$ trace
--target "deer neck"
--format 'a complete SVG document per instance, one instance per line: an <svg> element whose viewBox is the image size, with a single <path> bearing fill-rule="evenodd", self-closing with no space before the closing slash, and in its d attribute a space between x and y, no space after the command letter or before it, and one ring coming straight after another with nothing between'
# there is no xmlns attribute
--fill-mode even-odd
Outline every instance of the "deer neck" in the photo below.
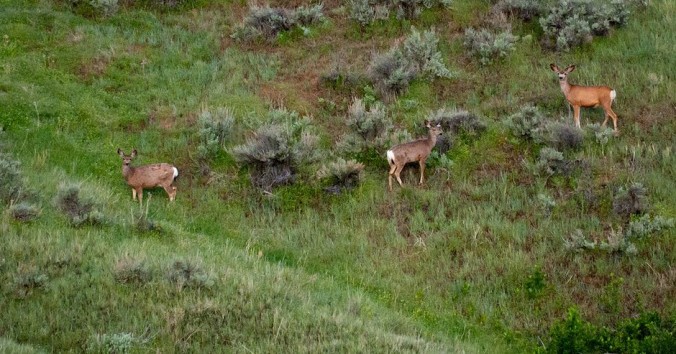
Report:
<svg viewBox="0 0 676 354"><path fill-rule="evenodd" d="M560 86L564 96L568 97L570 93L571 89L573 85L569 84L566 77L566 79L561 81L560 82Z"/></svg>
<svg viewBox="0 0 676 354"><path fill-rule="evenodd" d="M430 150L436 145L437 137L437 135L431 130L430 129L429 134L427 140L428 148L429 146Z"/></svg>
<svg viewBox="0 0 676 354"><path fill-rule="evenodd" d="M128 165L123 164L122 169L123 178L128 179L134 174L135 168Z"/></svg>

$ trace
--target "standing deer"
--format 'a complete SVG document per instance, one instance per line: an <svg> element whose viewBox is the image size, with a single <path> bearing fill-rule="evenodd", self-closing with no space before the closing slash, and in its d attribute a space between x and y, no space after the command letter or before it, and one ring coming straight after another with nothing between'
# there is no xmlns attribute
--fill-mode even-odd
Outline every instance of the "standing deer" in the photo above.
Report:
<svg viewBox="0 0 676 354"><path fill-rule="evenodd" d="M153 164L136 167L130 166L132 160L138 154L135 148L130 155L126 155L122 150L118 148L117 153L123 159L122 173L127 183L132 189L132 195L135 201L138 195L140 204L142 201L144 188L153 188L159 186L163 187L169 197L170 201L174 201L177 190L172 184L178 175L178 169L171 164L163 163Z"/></svg>
<svg viewBox="0 0 676 354"><path fill-rule="evenodd" d="M387 151L387 159L390 166L388 179L390 192L392 189L392 177L395 176L399 184L404 187L400 178L400 174L406 164L410 162L418 162L420 167L420 184L423 183L425 163L433 148L436 144L437 136L442 134L441 125L432 126L429 121L425 121L425 124L428 129L428 137L410 142L397 145Z"/></svg>
<svg viewBox="0 0 676 354"><path fill-rule="evenodd" d="M575 65L571 65L561 71L553 62L550 66L551 70L558 74L561 89L567 101L573 106L574 114L574 120L576 127L580 128L580 107L595 107L602 106L605 112L605 119L603 123L604 128L607 123L609 116L613 121L615 135L619 134L617 126L617 116L611 107L613 101L616 97L616 91L610 87L604 86L586 86L572 85L568 83L567 78L568 74L577 68Z"/></svg>

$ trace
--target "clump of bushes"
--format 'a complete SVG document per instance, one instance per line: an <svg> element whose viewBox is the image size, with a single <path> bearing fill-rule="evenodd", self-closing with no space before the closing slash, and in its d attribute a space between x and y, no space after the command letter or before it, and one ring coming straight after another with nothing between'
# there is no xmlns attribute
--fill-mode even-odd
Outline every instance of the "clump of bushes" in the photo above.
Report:
<svg viewBox="0 0 676 354"><path fill-rule="evenodd" d="M186 288L197 289L211 289L215 284L214 280L197 265L189 261L183 261L179 260L172 263L167 272L167 279L170 283L174 284L179 291Z"/></svg>
<svg viewBox="0 0 676 354"><path fill-rule="evenodd" d="M534 18L540 16L544 11L546 2L541 0L500 0L493 7L494 11L500 12L520 19L524 21L529 21Z"/></svg>
<svg viewBox="0 0 676 354"><path fill-rule="evenodd" d="M412 81L419 77L430 80L436 77L450 78L452 74L443 63L442 56L437 47L438 39L433 29L421 33L412 26L410 35L406 38L400 46L395 46L385 53L377 55L372 62L368 70L368 76L380 93L387 96L400 94L406 90Z"/></svg>
<svg viewBox="0 0 676 354"><path fill-rule="evenodd" d="M628 19L630 12L631 0L617 0L609 3L586 0L560 0L545 17L540 18L540 24L544 32L543 40L545 46L558 51L567 51L574 47L590 42L594 36L607 35L612 27L617 27L625 25Z"/></svg>
<svg viewBox="0 0 676 354"><path fill-rule="evenodd" d="M541 176L564 175L568 174L569 170L569 162L566 160L561 152L555 149L547 147L545 147L540 150L538 158L533 164L528 166L531 171L536 175Z"/></svg>
<svg viewBox="0 0 676 354"><path fill-rule="evenodd" d="M226 140L230 136L234 122L233 112L226 108L219 108L213 111L205 110L199 115L198 123L199 125L199 137L200 143L197 150L199 158L206 159L215 156L223 147Z"/></svg>
<svg viewBox="0 0 676 354"><path fill-rule="evenodd" d="M511 30L507 30L496 34L492 33L485 29L476 30L472 28L465 29L464 41L464 45L471 56L478 58L482 65L487 65L503 59L511 52L515 50L515 44L519 37L512 35Z"/></svg>
<svg viewBox="0 0 676 354"><path fill-rule="evenodd" d="M445 108L441 108L429 115L427 119L435 124L440 124L444 132L444 133L457 134L478 135L482 133L486 130L487 126L476 114L464 110L460 110Z"/></svg>
<svg viewBox="0 0 676 354"><path fill-rule="evenodd" d="M534 140L546 119L543 113L535 106L528 105L524 107L518 112L509 117L506 123L507 126L514 136L526 140Z"/></svg>
<svg viewBox="0 0 676 354"><path fill-rule="evenodd" d="M131 333L124 333L114 333L110 334L106 333L102 334L95 334L89 337L87 344L87 351L95 353L118 353L122 354L131 352L132 349L136 344L144 342Z"/></svg>
<svg viewBox="0 0 676 354"><path fill-rule="evenodd" d="M669 219L659 216L652 217L648 213L639 218L631 221L630 222L625 231L625 236L629 239L639 239L670 228L674 227L674 219L669 218Z"/></svg>
<svg viewBox="0 0 676 354"><path fill-rule="evenodd" d="M628 187L621 187L613 199L613 211L625 220L629 220L632 215L640 215L646 212L648 208L647 192L641 183L634 183Z"/></svg>
<svg viewBox="0 0 676 354"><path fill-rule="evenodd" d="M347 124L351 132L344 137L339 144L341 150L348 152L357 152L367 148L381 147L384 146L392 129L392 123L387 117L385 107L378 102L371 104L369 108L362 99L354 99L348 110Z"/></svg>
<svg viewBox="0 0 676 354"><path fill-rule="evenodd" d="M452 4L452 0L350 0L348 4L349 18L357 22L362 28L377 20L384 20L389 18L391 12L395 12L398 19L412 19L418 17L423 9L437 7L441 6L448 7Z"/></svg>
<svg viewBox="0 0 676 354"><path fill-rule="evenodd" d="M652 312L644 313L635 318L630 318L622 321L614 327L599 327L584 320L576 309L570 309L566 318L555 323L550 330L546 351L552 353L614 353L625 352L648 353L659 353L670 352L676 344L676 338L674 334L676 324L673 320L660 318L659 314Z"/></svg>
<svg viewBox="0 0 676 354"><path fill-rule="evenodd" d="M18 221L23 222L29 222L35 219L39 216L40 212L39 208L31 204L24 202L20 202L22 203L15 204L10 207L9 211L13 218Z"/></svg>
<svg viewBox="0 0 676 354"><path fill-rule="evenodd" d="M584 142L584 132L579 128L566 124L558 122L550 122L542 125L536 132L536 141L542 143L543 143L560 151L575 150L579 150L582 146Z"/></svg>
<svg viewBox="0 0 676 354"><path fill-rule="evenodd" d="M98 225L104 222L103 214L96 208L93 202L86 200L80 199L80 187L77 185L67 185L60 188L56 198L56 202L58 209L66 215L73 226L80 226L85 224L94 225Z"/></svg>
<svg viewBox="0 0 676 354"><path fill-rule="evenodd" d="M238 25L231 37L236 40L242 42L249 42L262 38L268 41L274 41L281 32L290 30L295 27L301 28L324 21L323 8L323 3L306 7L304 6L295 9L291 9L254 5L250 7L249 12L242 24Z"/></svg>
<svg viewBox="0 0 676 354"><path fill-rule="evenodd" d="M272 111L270 117L274 122L261 126L252 136L247 139L246 143L233 148L232 153L237 162L249 169L252 184L257 187L269 192L276 186L291 184L296 180L298 169L303 163L316 162L318 155L317 146L319 138L310 131L307 119L299 120L296 113L283 110Z"/></svg>
<svg viewBox="0 0 676 354"><path fill-rule="evenodd" d="M20 299L24 299L32 294L36 290L41 289L45 287L48 280L48 276L40 272L31 271L29 272L23 273L16 276L14 280L14 293L16 297Z"/></svg>
<svg viewBox="0 0 676 354"><path fill-rule="evenodd" d="M68 0L68 2L74 12L81 15L89 17L96 17L100 16L104 17L108 17L116 14L119 8L118 0Z"/></svg>
<svg viewBox="0 0 676 354"><path fill-rule="evenodd" d="M597 123L589 124L585 127L588 135L592 136L597 143L602 146L605 146L614 135L613 129L608 127L604 127Z"/></svg>
<svg viewBox="0 0 676 354"><path fill-rule="evenodd" d="M149 282L152 278L152 271L146 266L144 262L128 257L124 257L116 262L114 269L114 279L120 283L127 284L143 285Z"/></svg>
<svg viewBox="0 0 676 354"><path fill-rule="evenodd" d="M330 185L324 189L331 194L338 194L345 190L351 189L357 186L362 180L364 176L364 164L358 162L354 160L347 160L340 158L338 160L323 166L318 170L317 175L318 178L327 182Z"/></svg>
<svg viewBox="0 0 676 354"><path fill-rule="evenodd" d="M20 162L12 158L12 156L6 153L0 153L0 202L5 203L11 203L12 201L16 201L20 198L23 187L23 180L20 169Z"/></svg>

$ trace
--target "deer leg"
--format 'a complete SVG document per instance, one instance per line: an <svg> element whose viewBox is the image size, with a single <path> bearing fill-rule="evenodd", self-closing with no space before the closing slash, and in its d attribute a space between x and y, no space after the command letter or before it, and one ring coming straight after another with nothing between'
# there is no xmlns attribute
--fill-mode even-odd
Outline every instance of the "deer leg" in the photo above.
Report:
<svg viewBox="0 0 676 354"><path fill-rule="evenodd" d="M134 201L138 200L137 199L137 193L136 189L132 188L132 196Z"/></svg>
<svg viewBox="0 0 676 354"><path fill-rule="evenodd" d="M403 184L400 177L400 173L401 173L404 167L404 165L400 166L397 166L395 173L396 178L401 187L403 187Z"/></svg>
<svg viewBox="0 0 676 354"><path fill-rule="evenodd" d="M580 128L580 106L573 106L574 116L575 127Z"/></svg>
<svg viewBox="0 0 676 354"><path fill-rule="evenodd" d="M609 106L606 111L606 114L610 116L610 117L613 121L614 130L616 134L619 133L617 126L617 116L610 106Z"/></svg>
<svg viewBox="0 0 676 354"><path fill-rule="evenodd" d="M139 203L142 204L143 195L143 191L142 187L140 187L135 189L135 194L137 194L138 195Z"/></svg>
<svg viewBox="0 0 676 354"><path fill-rule="evenodd" d="M390 169L388 173L388 185L389 191L392 191L392 183L393 175L397 168L396 164L390 164Z"/></svg>
<svg viewBox="0 0 676 354"><path fill-rule="evenodd" d="M170 184L168 185L163 187L167 194L168 194L170 201L174 201L176 193L176 187Z"/></svg>
<svg viewBox="0 0 676 354"><path fill-rule="evenodd" d="M425 163L425 159L421 159L419 162L421 176L420 174L420 180L419 184L422 185L423 183L424 177Z"/></svg>

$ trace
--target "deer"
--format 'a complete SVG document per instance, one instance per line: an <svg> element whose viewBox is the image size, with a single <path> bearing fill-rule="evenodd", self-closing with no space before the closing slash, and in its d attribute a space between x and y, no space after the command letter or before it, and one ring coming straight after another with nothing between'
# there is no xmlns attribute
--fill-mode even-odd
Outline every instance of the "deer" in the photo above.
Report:
<svg viewBox="0 0 676 354"><path fill-rule="evenodd" d="M400 174L406 164L412 162L418 162L420 167L420 184L422 185L424 181L424 177L425 163L437 141L437 137L442 134L441 124L434 125L429 121L425 121L425 125L428 129L428 137L397 145L388 150L386 154L390 168L388 177L389 187L389 191L392 191L392 180L394 175L402 188L403 186Z"/></svg>
<svg viewBox="0 0 676 354"><path fill-rule="evenodd" d="M608 118L612 118L613 122L615 136L619 134L617 126L617 116L611 107L614 99L616 98L616 91L608 86L585 86L569 84L567 80L569 73L575 70L576 66L571 65L561 71L553 62L550 66L551 70L558 74L559 81L561 89L568 103L573 107L574 121L577 128L580 128L580 107L595 107L602 106L605 113L605 119L602 125L605 127L608 121Z"/></svg>
<svg viewBox="0 0 676 354"><path fill-rule="evenodd" d="M132 195L134 202L138 198L142 205L143 193L143 189L152 188L160 186L165 190L169 197L170 201L174 201L177 191L176 187L172 185L174 181L178 176L178 169L173 165L166 163L162 163L152 164L135 167L131 167L131 161L137 156L137 150L133 149L130 155L126 155L119 147L117 153L122 159L122 174L126 182L132 189Z"/></svg>

